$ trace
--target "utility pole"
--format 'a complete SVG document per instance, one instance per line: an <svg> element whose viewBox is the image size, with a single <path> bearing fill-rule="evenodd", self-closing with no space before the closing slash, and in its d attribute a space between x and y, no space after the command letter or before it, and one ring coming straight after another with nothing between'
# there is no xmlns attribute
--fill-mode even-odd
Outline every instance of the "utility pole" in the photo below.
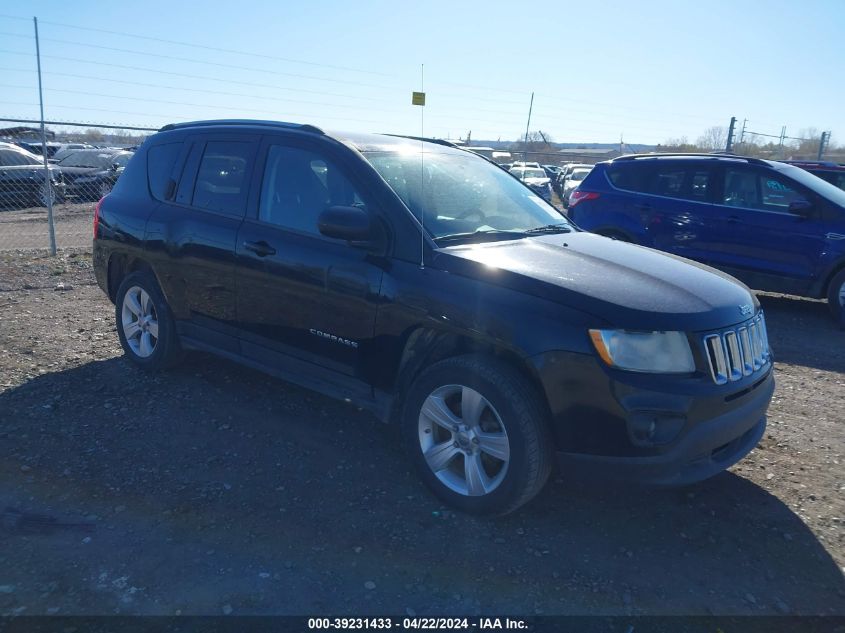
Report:
<svg viewBox="0 0 845 633"><path fill-rule="evenodd" d="M52 185L52 180L48 163L48 156L46 144L46 135L44 119L44 109L41 72L39 39L37 17L33 17L34 23L39 91L40 115L40 127L42 146L42 154L44 169L44 182L43 189L47 210L48 228L50 243L50 249L51 255L55 256L57 252L56 245L55 230L53 214L53 205L54 191Z"/></svg>
<svg viewBox="0 0 845 633"><path fill-rule="evenodd" d="M817 159L822 160L825 151L830 140L831 132L827 131L822 133L820 141Z"/></svg>
<svg viewBox="0 0 845 633"><path fill-rule="evenodd" d="M531 96L528 117L526 126L525 139L525 149L523 153L523 160L527 159L528 139L530 122L533 106L534 93L532 91Z"/></svg>
<svg viewBox="0 0 845 633"><path fill-rule="evenodd" d="M743 123L740 135L740 139L739 143L741 146L744 142L744 136L746 129L747 122L747 118L743 120Z"/></svg>
<svg viewBox="0 0 845 633"><path fill-rule="evenodd" d="M782 126L782 131L780 136L779 149L779 157L783 159L783 150L784 142L786 135L786 126Z"/></svg>
<svg viewBox="0 0 845 633"><path fill-rule="evenodd" d="M725 153L731 153L733 145L733 139L736 121L736 117L731 117L727 138Z"/></svg>

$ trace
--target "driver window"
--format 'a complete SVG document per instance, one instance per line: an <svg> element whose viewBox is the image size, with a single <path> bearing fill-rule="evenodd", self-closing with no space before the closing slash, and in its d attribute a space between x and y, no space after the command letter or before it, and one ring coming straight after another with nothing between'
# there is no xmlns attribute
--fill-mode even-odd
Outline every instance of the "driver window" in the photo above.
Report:
<svg viewBox="0 0 845 633"><path fill-rule="evenodd" d="M363 201L350 182L336 166L317 153L308 150L272 144L269 149L266 162L259 206L259 220L298 231L318 235L318 217L327 208L333 206L364 206Z"/></svg>
<svg viewBox="0 0 845 633"><path fill-rule="evenodd" d="M761 173L760 177L762 208L766 210L784 212L789 212L789 205L796 200L805 200L806 198L792 187L790 183L782 178L765 173Z"/></svg>

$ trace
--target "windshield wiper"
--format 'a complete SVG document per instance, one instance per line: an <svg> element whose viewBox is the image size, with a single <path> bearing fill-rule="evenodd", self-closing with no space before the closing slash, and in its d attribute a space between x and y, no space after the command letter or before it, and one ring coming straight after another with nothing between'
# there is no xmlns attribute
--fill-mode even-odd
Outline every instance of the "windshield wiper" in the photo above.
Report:
<svg viewBox="0 0 845 633"><path fill-rule="evenodd" d="M437 237L433 240L438 244L448 242L464 240L471 240L476 238L497 237L502 237L516 239L526 236L524 231L518 231L494 229L480 229L475 231L458 233Z"/></svg>
<svg viewBox="0 0 845 633"><path fill-rule="evenodd" d="M542 226L528 229L523 232L527 234L536 233L567 233L572 231L571 226L564 224L549 224Z"/></svg>

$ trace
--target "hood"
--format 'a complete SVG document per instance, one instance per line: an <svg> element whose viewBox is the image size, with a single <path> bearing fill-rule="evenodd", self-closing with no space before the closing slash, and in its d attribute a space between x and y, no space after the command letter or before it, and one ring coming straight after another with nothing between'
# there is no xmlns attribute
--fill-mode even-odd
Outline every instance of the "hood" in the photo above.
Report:
<svg viewBox="0 0 845 633"><path fill-rule="evenodd" d="M650 249L583 232L576 232L488 243L447 247L438 250L433 262L435 266L455 274L483 279L488 282L547 299L596 316L612 327L641 330L701 331L726 327L747 319L740 306L751 306L756 310L759 304L748 288L730 276L709 267Z"/></svg>

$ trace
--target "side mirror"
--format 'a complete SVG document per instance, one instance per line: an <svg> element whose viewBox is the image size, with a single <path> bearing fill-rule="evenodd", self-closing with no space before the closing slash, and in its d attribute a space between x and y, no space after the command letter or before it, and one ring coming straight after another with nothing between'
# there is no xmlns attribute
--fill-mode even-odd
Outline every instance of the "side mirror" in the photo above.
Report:
<svg viewBox="0 0 845 633"><path fill-rule="evenodd" d="M318 228L321 234L327 237L359 243L359 245L366 245L372 241L375 233L369 212L361 208L346 206L333 206L324 210L318 218Z"/></svg>
<svg viewBox="0 0 845 633"><path fill-rule="evenodd" d="M813 209L813 203L803 198L793 200L789 205L788 212L803 217L808 217Z"/></svg>

